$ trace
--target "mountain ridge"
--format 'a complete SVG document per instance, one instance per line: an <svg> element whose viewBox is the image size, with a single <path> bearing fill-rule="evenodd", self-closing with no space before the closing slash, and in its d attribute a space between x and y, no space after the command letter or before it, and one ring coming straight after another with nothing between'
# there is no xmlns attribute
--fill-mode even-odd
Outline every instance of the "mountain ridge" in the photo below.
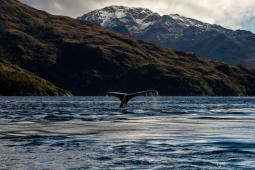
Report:
<svg viewBox="0 0 255 170"><path fill-rule="evenodd" d="M210 59L222 61L234 65L243 65L253 69L255 69L255 34L249 31L239 30L234 31L218 25L205 23L191 18L181 16L177 14L161 15L145 8L131 8L123 6L110 6L104 8L92 11L78 18L78 19L90 21L122 34L131 35L139 39L159 45L163 47L172 48L183 51L191 51L203 57ZM124 13L121 15L115 16L116 13ZM150 20L146 20L146 16L150 18ZM142 13L147 10L146 14ZM146 25L143 27L140 25Z"/></svg>

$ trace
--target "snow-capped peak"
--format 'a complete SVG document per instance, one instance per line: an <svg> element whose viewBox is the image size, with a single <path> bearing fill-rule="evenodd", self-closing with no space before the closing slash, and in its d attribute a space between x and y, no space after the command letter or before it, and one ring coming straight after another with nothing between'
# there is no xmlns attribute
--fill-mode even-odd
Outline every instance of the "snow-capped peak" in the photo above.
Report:
<svg viewBox="0 0 255 170"><path fill-rule="evenodd" d="M79 19L93 22L105 27L121 33L133 35L139 34L144 32L154 26L156 27L161 26L168 29L171 34L176 31L179 35L179 32L183 31L187 28L192 27L198 28L198 30L202 32L210 30L216 30L222 32L226 30L219 26L213 25L206 23L193 19L186 17L181 16L178 14L173 14L160 16L159 14L145 8L134 8L122 6L114 6L110 6L97 10L95 10L80 17Z"/></svg>
<svg viewBox="0 0 255 170"><path fill-rule="evenodd" d="M78 19L91 21L101 25L105 27L111 28L112 27L121 25L126 27L127 30L131 32L138 32L145 29L156 22L156 17L160 17L157 13L153 13L151 10L143 8L133 8L122 6L110 6L102 9L93 11L80 17L81 18Z"/></svg>

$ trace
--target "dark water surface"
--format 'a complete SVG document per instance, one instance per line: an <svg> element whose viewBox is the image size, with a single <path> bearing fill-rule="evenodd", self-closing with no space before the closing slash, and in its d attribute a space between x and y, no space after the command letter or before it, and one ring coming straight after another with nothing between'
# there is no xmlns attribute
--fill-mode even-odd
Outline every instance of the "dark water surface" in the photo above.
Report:
<svg viewBox="0 0 255 170"><path fill-rule="evenodd" d="M119 101L109 97L0 97L0 169L102 169L251 169L255 169L255 98L238 98L176 97L138 98L130 103L128 110L119 110Z"/></svg>

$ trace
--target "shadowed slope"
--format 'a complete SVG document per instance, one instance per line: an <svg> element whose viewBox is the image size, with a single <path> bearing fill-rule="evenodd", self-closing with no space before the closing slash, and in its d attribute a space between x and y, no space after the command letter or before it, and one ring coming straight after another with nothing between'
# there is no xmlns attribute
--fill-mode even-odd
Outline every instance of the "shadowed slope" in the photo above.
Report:
<svg viewBox="0 0 255 170"><path fill-rule="evenodd" d="M68 92L57 87L51 83L39 77L34 74L27 71L18 67L8 63L8 62L0 60L0 95L19 96L17 95L34 96L57 96L70 95L72 94Z"/></svg>

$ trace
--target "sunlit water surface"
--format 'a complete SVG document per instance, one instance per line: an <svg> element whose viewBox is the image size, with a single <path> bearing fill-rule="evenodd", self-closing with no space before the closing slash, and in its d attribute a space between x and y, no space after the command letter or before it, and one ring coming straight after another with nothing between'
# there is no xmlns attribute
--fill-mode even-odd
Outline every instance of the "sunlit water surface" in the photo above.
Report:
<svg viewBox="0 0 255 170"><path fill-rule="evenodd" d="M138 98L130 103L127 110L120 110L118 101L110 97L1 97L0 102L0 169L255 169L255 98L240 98L174 97Z"/></svg>

